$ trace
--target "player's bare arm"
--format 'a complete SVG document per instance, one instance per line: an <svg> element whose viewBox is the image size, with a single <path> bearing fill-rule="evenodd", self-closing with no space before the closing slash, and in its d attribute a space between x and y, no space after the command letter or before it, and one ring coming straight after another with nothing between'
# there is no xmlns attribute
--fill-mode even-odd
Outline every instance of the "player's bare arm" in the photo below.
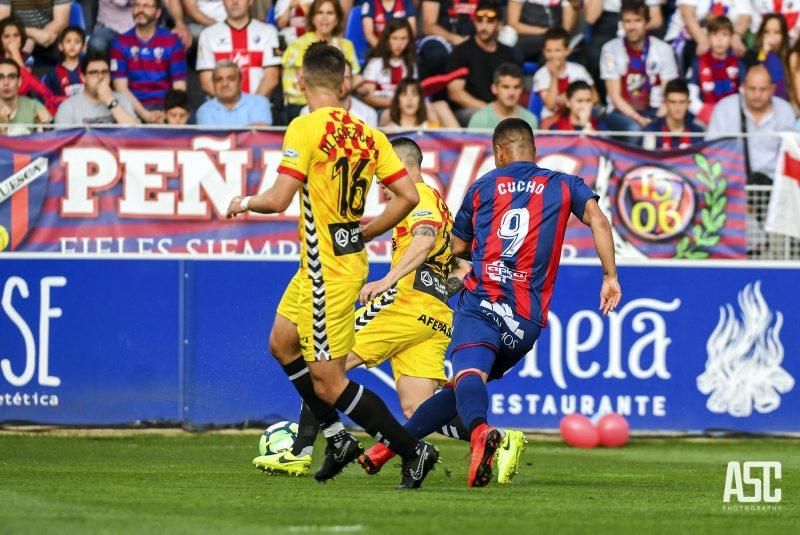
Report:
<svg viewBox="0 0 800 535"><path fill-rule="evenodd" d="M372 299L391 288L396 282L422 265L433 250L436 242L437 230L432 224L420 224L412 230L412 239L405 253L400 259L382 279L368 283L361 289L359 300L361 304L365 304Z"/></svg>
<svg viewBox="0 0 800 535"><path fill-rule="evenodd" d="M403 220L419 202L419 195L412 179L408 175L385 186L394 195L387 203L383 212L369 223L362 228L362 238L364 242L370 241L376 237L391 229Z"/></svg>
<svg viewBox="0 0 800 535"><path fill-rule="evenodd" d="M464 287L463 280L464 278L471 268L470 262L461 259L455 256L453 256L451 260L451 269L446 282L448 297L451 297L459 292Z"/></svg>
<svg viewBox="0 0 800 535"><path fill-rule="evenodd" d="M590 199L585 206L582 222L591 228L596 249L602 265L604 275L600 295L600 304L599 309L606 315L615 309L622 297L621 288L617 279L617 271L615 261L613 240L610 223L599 207L595 199Z"/></svg>
<svg viewBox="0 0 800 535"><path fill-rule="evenodd" d="M230 219L243 212L250 211L266 214L282 212L288 208L300 185L298 180L286 174L279 174L275 182L271 188L255 196L247 197L236 196L231 200L226 217Z"/></svg>
<svg viewBox="0 0 800 535"><path fill-rule="evenodd" d="M466 260L471 260L471 244L455 236L453 238L452 250L452 254L456 257Z"/></svg>

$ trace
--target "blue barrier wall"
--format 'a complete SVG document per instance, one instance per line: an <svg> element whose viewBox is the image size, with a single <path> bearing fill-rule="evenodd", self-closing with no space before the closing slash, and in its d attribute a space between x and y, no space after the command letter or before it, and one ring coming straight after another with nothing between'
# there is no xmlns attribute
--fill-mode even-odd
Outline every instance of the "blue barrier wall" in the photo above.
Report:
<svg viewBox="0 0 800 535"><path fill-rule="evenodd" d="M6 255L0 265L0 421L28 421L59 424L117 424L141 420L171 420L189 425L228 424L249 420L295 419L299 400L281 370L267 354L268 331L283 288L296 269L296 262L178 259L32 259ZM580 263L563 265L556 287L550 322L535 350L502 380L490 386L491 421L500 425L524 428L555 428L564 413L615 410L628 415L633 429L694 430L721 428L763 432L800 431L800 397L795 381L800 375L800 303L797 298L799 267L764 264L669 264L626 265L619 270L625 298L619 310L606 319L597 312L600 272L597 266ZM375 372L354 370L354 377L383 395L399 415L388 369ZM371 279L382 275L386 265L372 267Z"/></svg>

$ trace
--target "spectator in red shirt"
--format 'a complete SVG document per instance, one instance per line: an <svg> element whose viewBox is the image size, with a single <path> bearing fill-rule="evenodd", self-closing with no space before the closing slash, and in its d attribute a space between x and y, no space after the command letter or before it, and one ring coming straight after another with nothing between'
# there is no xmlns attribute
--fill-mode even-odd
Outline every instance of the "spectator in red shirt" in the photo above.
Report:
<svg viewBox="0 0 800 535"><path fill-rule="evenodd" d="M565 104L559 115L551 117L548 121L543 122L543 128L559 131L580 131L589 133L598 131L599 127L596 118L592 116L593 102L594 95L592 86L582 80L571 82L567 87Z"/></svg>

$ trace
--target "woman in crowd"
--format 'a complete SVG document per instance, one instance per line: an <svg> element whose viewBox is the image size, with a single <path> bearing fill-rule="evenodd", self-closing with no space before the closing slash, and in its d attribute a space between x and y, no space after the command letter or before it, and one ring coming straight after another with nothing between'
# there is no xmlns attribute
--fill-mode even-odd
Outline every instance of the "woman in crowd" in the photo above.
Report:
<svg viewBox="0 0 800 535"><path fill-rule="evenodd" d="M372 52L363 74L364 81L358 92L366 103L380 111L389 107L397 87L401 80L408 78L417 78L416 57L411 27L407 19L392 19L386 27L376 47Z"/></svg>
<svg viewBox="0 0 800 535"><path fill-rule="evenodd" d="M458 128L459 124L456 118L445 102L428 103L425 99L424 94L419 80L411 78L403 79L398 85L393 98L388 109L384 110L381 116L379 124L389 129L432 128L440 127L451 128Z"/></svg>
<svg viewBox="0 0 800 535"><path fill-rule="evenodd" d="M782 14L772 13L764 16L755 38L755 47L747 52L743 59L747 69L758 64L763 64L769 72L775 87L775 95L786 100L790 100L789 89L790 82L786 74L790 50L788 29L786 21Z"/></svg>
<svg viewBox="0 0 800 535"><path fill-rule="evenodd" d="M25 42L25 28L17 18L11 16L0 20L0 58L14 60L20 67L20 80L19 95L31 97L44 103L50 113L55 114L58 108L59 101L47 87L35 76L29 71L32 64L31 57L24 52Z"/></svg>

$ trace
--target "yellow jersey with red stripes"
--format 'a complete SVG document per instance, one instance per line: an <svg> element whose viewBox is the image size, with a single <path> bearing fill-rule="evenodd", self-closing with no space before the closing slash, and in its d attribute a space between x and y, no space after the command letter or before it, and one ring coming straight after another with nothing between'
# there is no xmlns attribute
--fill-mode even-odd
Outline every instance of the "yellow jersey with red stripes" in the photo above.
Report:
<svg viewBox="0 0 800 535"><path fill-rule="evenodd" d="M300 191L301 213L299 223L301 271L313 279L335 279L341 281L365 281L368 271L368 262L359 224L362 216L368 191L374 175L386 186L406 175L406 171L385 135L339 107L325 107L293 120L285 133L282 158L277 172L293 177L302 182Z"/></svg>

